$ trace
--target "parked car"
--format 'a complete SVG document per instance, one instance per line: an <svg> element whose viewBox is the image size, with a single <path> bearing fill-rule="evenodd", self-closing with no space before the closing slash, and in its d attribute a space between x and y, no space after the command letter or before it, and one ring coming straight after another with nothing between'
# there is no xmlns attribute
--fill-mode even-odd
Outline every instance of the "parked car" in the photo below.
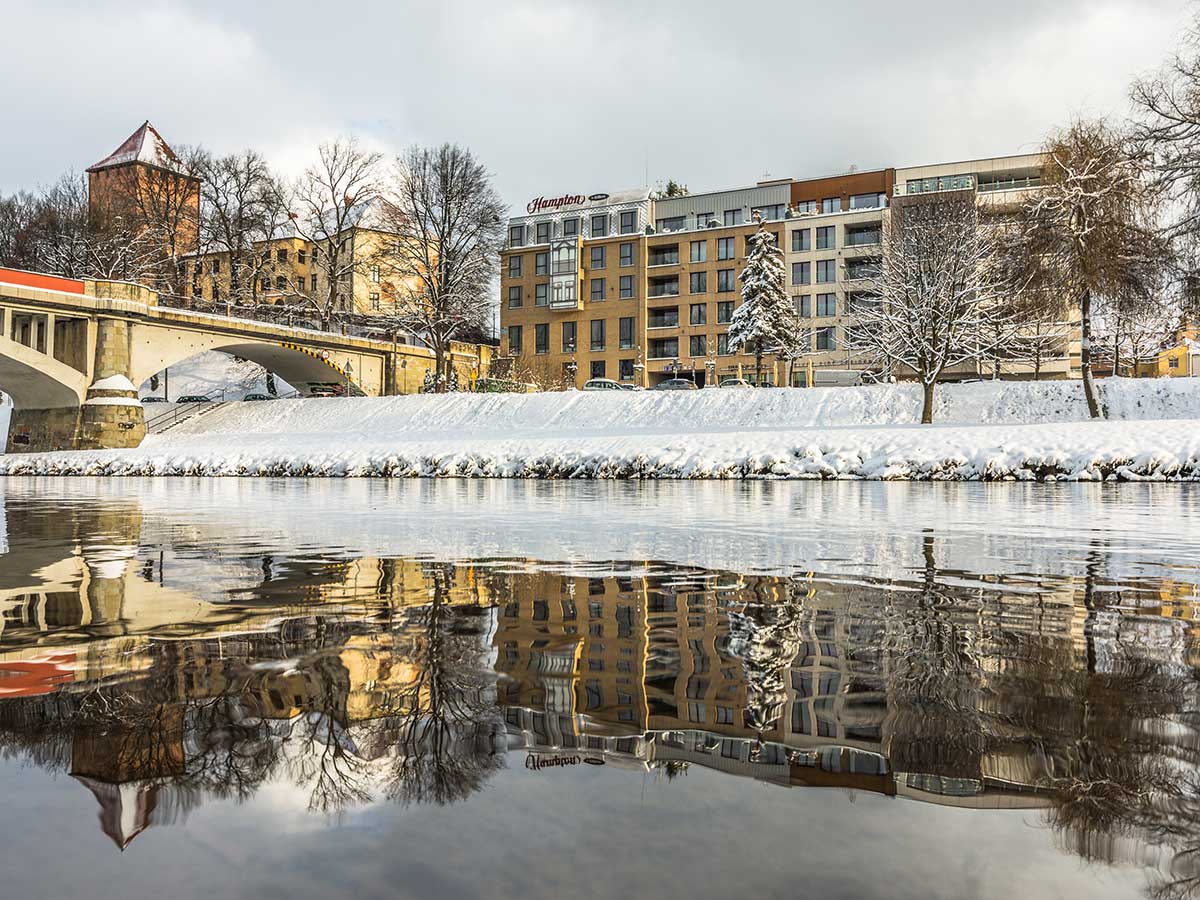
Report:
<svg viewBox="0 0 1200 900"><path fill-rule="evenodd" d="M750 388L754 386L744 379L735 378L728 378L720 382L719 387L724 388Z"/></svg>
<svg viewBox="0 0 1200 900"><path fill-rule="evenodd" d="M176 402L182 404L206 403L211 402L209 397L201 395L185 395L178 398Z"/></svg>
<svg viewBox="0 0 1200 900"><path fill-rule="evenodd" d="M622 390L631 391L642 390L642 388L630 382L621 382L620 386Z"/></svg>
<svg viewBox="0 0 1200 900"><path fill-rule="evenodd" d="M277 399L269 394L259 393L250 393L242 397L243 401L269 401Z"/></svg>
<svg viewBox="0 0 1200 900"><path fill-rule="evenodd" d="M587 391L617 391L622 390L622 386L619 382L605 378L594 378L589 380L583 385L582 390Z"/></svg>
<svg viewBox="0 0 1200 900"><path fill-rule="evenodd" d="M140 398L141 404L154 403L164 403L168 402L166 398L155 396L147 396Z"/></svg>
<svg viewBox="0 0 1200 900"><path fill-rule="evenodd" d="M344 390L337 386L329 385L311 385L308 394L311 397L319 397L323 398L343 396Z"/></svg>
<svg viewBox="0 0 1200 900"><path fill-rule="evenodd" d="M680 378L673 378L664 381L655 386L654 390L698 390L697 385L691 380Z"/></svg>

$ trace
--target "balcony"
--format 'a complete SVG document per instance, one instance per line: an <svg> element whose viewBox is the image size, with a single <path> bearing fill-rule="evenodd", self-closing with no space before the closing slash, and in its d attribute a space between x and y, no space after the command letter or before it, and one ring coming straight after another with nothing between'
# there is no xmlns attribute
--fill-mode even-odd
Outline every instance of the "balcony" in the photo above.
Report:
<svg viewBox="0 0 1200 900"><path fill-rule="evenodd" d="M677 275L672 277L663 279L650 279L648 290L648 297L652 299L664 297L675 297L679 296L679 279Z"/></svg>
<svg viewBox="0 0 1200 900"><path fill-rule="evenodd" d="M1002 179L989 182L979 182L978 191L982 193L1016 190L1023 190L1042 186L1040 176L1030 176L1032 177L1020 178Z"/></svg>
<svg viewBox="0 0 1200 900"><path fill-rule="evenodd" d="M648 267L667 266L679 265L679 254L678 245L672 245L663 247L649 247L647 263Z"/></svg>
<svg viewBox="0 0 1200 900"><path fill-rule="evenodd" d="M877 246L881 243L882 237L882 231L878 228L852 230L851 228L847 228L845 234L845 248L853 248L871 246Z"/></svg>

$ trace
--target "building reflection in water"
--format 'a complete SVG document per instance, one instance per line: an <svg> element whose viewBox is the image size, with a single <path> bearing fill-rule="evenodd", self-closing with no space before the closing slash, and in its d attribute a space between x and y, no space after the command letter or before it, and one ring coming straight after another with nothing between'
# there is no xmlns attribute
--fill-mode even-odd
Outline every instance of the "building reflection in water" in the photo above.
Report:
<svg viewBox="0 0 1200 900"><path fill-rule="evenodd" d="M307 793L311 809L331 814L365 802L450 803L468 798L520 749L530 773L591 760L679 778L693 766L794 788L834 787L960 807L1039 809L1065 848L1091 860L1170 860L1162 892L1184 895L1200 876L1200 792L1197 733L1195 587L1159 580L1116 584L1105 579L1103 546L1095 547L1084 577L981 579L937 568L937 543L925 537L925 566L903 582L881 583L820 576L765 577L647 562L572 567L517 559L455 565L424 560L246 554L221 570L142 543L136 508L51 517L9 508L10 545L0 583L0 752L23 755L46 769L70 773L97 798L102 830L123 850L145 827L179 821L208 798L249 798L267 781L285 779Z"/></svg>

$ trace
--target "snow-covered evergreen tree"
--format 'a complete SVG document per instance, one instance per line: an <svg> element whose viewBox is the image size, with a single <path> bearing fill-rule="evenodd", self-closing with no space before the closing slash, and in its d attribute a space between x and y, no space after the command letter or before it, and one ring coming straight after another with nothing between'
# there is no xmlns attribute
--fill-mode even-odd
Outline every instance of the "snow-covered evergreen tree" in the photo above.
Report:
<svg viewBox="0 0 1200 900"><path fill-rule="evenodd" d="M792 320L792 306L786 290L786 273L783 254L776 242L775 237L760 226L758 232L751 237L747 263L740 276L742 301L731 318L728 336L729 350L754 350L756 383L762 385L762 356L779 346Z"/></svg>

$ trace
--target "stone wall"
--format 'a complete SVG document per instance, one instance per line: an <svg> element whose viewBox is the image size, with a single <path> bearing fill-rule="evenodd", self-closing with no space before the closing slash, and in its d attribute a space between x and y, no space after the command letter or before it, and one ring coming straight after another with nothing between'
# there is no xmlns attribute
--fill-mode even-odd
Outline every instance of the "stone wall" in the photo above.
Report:
<svg viewBox="0 0 1200 900"><path fill-rule="evenodd" d="M16 409L12 411L6 446L6 453L24 453L76 449L79 431L81 407L44 409Z"/></svg>

